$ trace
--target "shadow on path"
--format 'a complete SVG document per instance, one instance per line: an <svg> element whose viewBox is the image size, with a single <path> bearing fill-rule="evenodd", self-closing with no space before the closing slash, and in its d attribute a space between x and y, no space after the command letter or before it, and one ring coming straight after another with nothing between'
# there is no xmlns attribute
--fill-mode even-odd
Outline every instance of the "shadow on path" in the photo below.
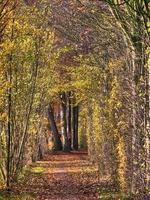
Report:
<svg viewBox="0 0 150 200"><path fill-rule="evenodd" d="M98 168L88 160L87 152L73 152L68 154L64 153L58 153L46 155L43 160L39 161L33 165L30 172L23 182L13 186L13 190L17 193L28 194L32 194L36 200L92 200L99 199L99 196L97 190L99 186ZM105 184L106 180L104 177L104 180L101 180L101 184Z"/></svg>

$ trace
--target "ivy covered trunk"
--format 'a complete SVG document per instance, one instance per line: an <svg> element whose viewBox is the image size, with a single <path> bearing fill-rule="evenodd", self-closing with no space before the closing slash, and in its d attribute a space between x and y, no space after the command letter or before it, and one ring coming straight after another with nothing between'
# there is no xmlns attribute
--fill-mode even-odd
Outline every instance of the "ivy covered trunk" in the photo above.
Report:
<svg viewBox="0 0 150 200"><path fill-rule="evenodd" d="M132 165L133 165L131 189L132 193L135 194L139 193L144 195L145 193L146 195L146 184L147 180L146 174L148 173L146 169L147 163L146 155L147 150L146 149L147 131L146 129L148 121L148 115L149 109L148 104L146 98L147 100L148 93L147 95L148 90L146 89L148 80L147 79L147 70L145 67L145 61L144 63L145 56L142 51L143 46L141 45L143 44L138 42L140 41L136 41L135 46L132 52L133 66L132 64L133 75L132 73L133 98L134 98L133 105L133 115L132 122L133 126L132 139Z"/></svg>

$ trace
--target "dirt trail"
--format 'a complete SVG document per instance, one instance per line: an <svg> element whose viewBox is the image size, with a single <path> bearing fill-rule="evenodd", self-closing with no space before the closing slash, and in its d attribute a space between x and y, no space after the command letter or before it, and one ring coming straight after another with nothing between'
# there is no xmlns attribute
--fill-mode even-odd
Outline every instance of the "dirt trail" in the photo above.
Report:
<svg viewBox="0 0 150 200"><path fill-rule="evenodd" d="M24 182L19 184L19 186L14 186L14 190L18 192L34 195L36 200L92 200L99 199L97 191L98 185L98 178L97 167L89 162L87 154L84 152L73 152L68 154L62 153L58 153L54 155L46 155L42 161L38 161L32 168L32 173L29 174Z"/></svg>

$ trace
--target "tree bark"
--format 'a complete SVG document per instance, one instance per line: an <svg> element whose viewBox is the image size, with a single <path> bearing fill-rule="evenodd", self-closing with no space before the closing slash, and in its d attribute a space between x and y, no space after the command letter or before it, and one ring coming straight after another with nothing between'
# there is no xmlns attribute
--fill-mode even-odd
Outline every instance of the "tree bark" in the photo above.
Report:
<svg viewBox="0 0 150 200"><path fill-rule="evenodd" d="M64 138L63 150L67 152L68 151L70 151L70 147L69 142L67 131L67 97L65 92L62 92L60 96L61 98L62 111L63 117L63 140Z"/></svg>
<svg viewBox="0 0 150 200"><path fill-rule="evenodd" d="M7 127L8 125L8 130L7 145L7 177L6 182L7 190L9 190L10 186L10 175L11 177L10 172L10 165L11 159L10 161L11 147L11 107L12 103L11 100L12 102L11 98L12 94L11 96L11 88L9 88L8 95L8 122ZM11 67L9 71L10 81L9 81L11 84L11 75L12 77L11 72Z"/></svg>
<svg viewBox="0 0 150 200"><path fill-rule="evenodd" d="M48 110L48 119L52 130L54 142L54 150L57 151L62 150L62 143L60 137L61 137L58 131L54 117L53 109L52 108L50 104L49 103Z"/></svg>
<svg viewBox="0 0 150 200"><path fill-rule="evenodd" d="M78 150L78 118L79 110L79 106L77 105L78 106L74 106L73 109L73 148L74 150Z"/></svg>
<svg viewBox="0 0 150 200"><path fill-rule="evenodd" d="M7 165L6 167L7 171L6 182L7 190L10 190L10 186L11 172L11 157L12 141L12 118L11 120L12 116L11 117L12 109L12 87L11 89L12 81L12 65L13 53L12 50L9 56L9 62L8 66L9 64L8 71L8 81L10 85L10 88L8 90L8 118L7 129L8 133L7 138ZM11 33L11 40L13 40L14 36L14 18L13 21Z"/></svg>
<svg viewBox="0 0 150 200"><path fill-rule="evenodd" d="M72 113L71 98L71 92L69 92L68 95L68 137L69 147L71 151L71 146L72 132Z"/></svg>

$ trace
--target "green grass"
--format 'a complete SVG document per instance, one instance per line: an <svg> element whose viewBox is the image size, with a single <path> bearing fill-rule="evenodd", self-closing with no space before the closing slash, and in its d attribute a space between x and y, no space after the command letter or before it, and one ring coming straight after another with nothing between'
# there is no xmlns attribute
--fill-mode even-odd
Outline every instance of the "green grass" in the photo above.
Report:
<svg viewBox="0 0 150 200"><path fill-rule="evenodd" d="M31 166L28 166L24 168L23 169L19 175L18 178L19 181L23 181L25 177L26 177L31 173L35 173L40 175L41 174L44 172L45 172L45 168L41 167L37 167L33 165L29 165Z"/></svg>
<svg viewBox="0 0 150 200"><path fill-rule="evenodd" d="M113 193L112 192L108 193L101 193L99 197L99 199L106 200L129 200L130 198L122 194L117 193Z"/></svg>
<svg viewBox="0 0 150 200"><path fill-rule="evenodd" d="M6 194L1 194L0 192L0 200L35 200L35 198L30 195L20 195L8 194L4 193Z"/></svg>
<svg viewBox="0 0 150 200"><path fill-rule="evenodd" d="M33 167L29 170L33 173L35 173L40 174L44 172L45 172L45 168L41 167Z"/></svg>
<svg viewBox="0 0 150 200"><path fill-rule="evenodd" d="M1 191L0 192L0 200L34 200L36 199L34 195L27 194L17 195L11 192ZM33 165L32 166L24 167L23 169L18 176L18 182L23 181L26 176L27 178L28 174L33 173L39 174L39 175L43 173L44 171L45 173L45 168L41 167L37 167Z"/></svg>
<svg viewBox="0 0 150 200"><path fill-rule="evenodd" d="M100 189L101 188L98 189L99 195L99 199L106 200L130 200L131 198L122 193L116 192L114 191L110 188L111 189L107 188L102 188Z"/></svg>

